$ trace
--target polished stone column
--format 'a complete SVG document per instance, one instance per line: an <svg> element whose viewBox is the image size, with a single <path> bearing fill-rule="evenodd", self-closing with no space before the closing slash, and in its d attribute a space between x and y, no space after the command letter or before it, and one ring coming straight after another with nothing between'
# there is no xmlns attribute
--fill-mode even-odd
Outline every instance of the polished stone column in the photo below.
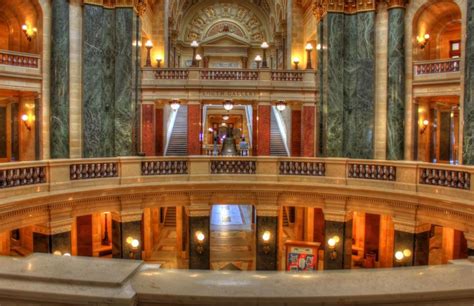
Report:
<svg viewBox="0 0 474 306"><path fill-rule="evenodd" d="M404 144L405 122L405 54L404 41L405 37L404 33L405 25L405 8L401 7L389 7L388 16L388 48L387 53L388 61L387 72L388 76L387 85L387 160L404 160Z"/></svg>
<svg viewBox="0 0 474 306"><path fill-rule="evenodd" d="M163 125L164 117L164 112L162 107L157 107L155 111L155 145L156 143L155 151L155 155L158 156L163 156L164 152L163 153L164 147L164 129Z"/></svg>
<svg viewBox="0 0 474 306"><path fill-rule="evenodd" d="M189 269L203 269L207 270L210 269L210 219L209 215L205 216L201 216L191 213L189 220ZM199 242L197 235L198 232L201 232L204 236L204 240Z"/></svg>
<svg viewBox="0 0 474 306"><path fill-rule="evenodd" d="M139 211L116 213L112 213L112 258L133 259L142 260L142 252L144 248L143 243L144 243L142 231L142 225L143 215L142 211L138 210ZM138 247L134 248L126 239L135 239L139 241Z"/></svg>
<svg viewBox="0 0 474 306"><path fill-rule="evenodd" d="M320 249L324 250L324 270L347 269L351 269L352 243L353 214L346 214L345 208L347 202L343 199L325 199L325 207L323 211L325 220L324 239L321 244ZM328 240L336 236L339 236L339 242L337 242L334 248L330 248L328 244Z"/></svg>
<svg viewBox="0 0 474 306"><path fill-rule="evenodd" d="M278 247L277 243L278 239L278 217L276 209L270 212L268 211L263 211L257 207L257 211L256 232L257 236L256 243L257 243L256 250L256 270L258 271L277 270L277 259ZM269 241L264 241L263 236L267 230L270 234Z"/></svg>
<svg viewBox="0 0 474 306"><path fill-rule="evenodd" d="M63 254L71 254L71 221L67 221L66 224L54 225L48 224L39 226L35 226L33 232L33 252L34 252L65 255Z"/></svg>
<svg viewBox="0 0 474 306"><path fill-rule="evenodd" d="M142 118L141 122L142 142L142 151L148 156L155 156L155 151L156 146L155 142L156 140L155 133L155 125L154 118L155 108L154 104L142 104Z"/></svg>
<svg viewBox="0 0 474 306"><path fill-rule="evenodd" d="M310 103L302 105L302 109L301 128L302 128L301 137L303 140L301 143L301 156L306 157L315 157L315 108L314 104Z"/></svg>
<svg viewBox="0 0 474 306"><path fill-rule="evenodd" d="M257 124L258 142L256 143L257 147L257 156L270 156L270 138L271 116L271 106L269 103L261 104L261 102L258 106L258 114L257 112L258 119Z"/></svg>
<svg viewBox="0 0 474 306"><path fill-rule="evenodd" d="M51 69L50 92L50 150L51 158L69 158L69 123L70 119L69 102L69 4L69 0L53 0L51 5L52 11L51 42Z"/></svg>
<svg viewBox="0 0 474 306"><path fill-rule="evenodd" d="M302 131L301 122L302 117L301 113L301 110L296 109L292 109L291 112L291 156L301 156L301 129Z"/></svg>
<svg viewBox="0 0 474 306"><path fill-rule="evenodd" d="M474 165L474 1L467 1L467 14L466 23L467 31L465 57L465 61L464 98L463 113L464 117L463 138L463 163L467 165Z"/></svg>
<svg viewBox="0 0 474 306"><path fill-rule="evenodd" d="M322 46L319 56L318 65L320 88L320 134L319 141L320 155L331 157L343 157L344 105L344 95L343 91L344 71L344 60L343 62L344 48L343 34L344 32L344 14L340 13L328 13L320 23L320 37Z"/></svg>
<svg viewBox="0 0 474 306"><path fill-rule="evenodd" d="M200 140L201 126L201 104L197 101L195 102L189 102L187 106L188 115L187 118L188 122L187 127L187 138L188 136L187 147L188 155L201 155L201 144Z"/></svg>
<svg viewBox="0 0 474 306"><path fill-rule="evenodd" d="M324 270L343 269L344 267L344 243L340 243L343 241L343 237L345 237L345 224L344 222L325 220L325 238L324 245L325 243L324 262ZM341 239L339 243L335 246L334 250L337 254L335 257L331 258L331 251L328 246L327 243L328 240L337 235Z"/></svg>

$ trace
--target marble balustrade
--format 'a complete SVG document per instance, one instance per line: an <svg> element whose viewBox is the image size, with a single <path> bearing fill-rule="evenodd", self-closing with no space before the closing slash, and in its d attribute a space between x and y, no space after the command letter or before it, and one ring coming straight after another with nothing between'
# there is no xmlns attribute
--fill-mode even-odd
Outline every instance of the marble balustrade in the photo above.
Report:
<svg viewBox="0 0 474 306"><path fill-rule="evenodd" d="M82 303L108 305L242 305L284 305L343 304L388 305L396 304L424 305L433 303L437 305L471 305L474 299L474 263L468 260L454 260L449 265L422 267L341 271L321 271L314 273L250 272L187 270L164 270L155 264L146 264L138 260L104 259L80 257L69 257L37 254L24 258L0 257L0 300L7 303L19 305L36 303L69 305Z"/></svg>

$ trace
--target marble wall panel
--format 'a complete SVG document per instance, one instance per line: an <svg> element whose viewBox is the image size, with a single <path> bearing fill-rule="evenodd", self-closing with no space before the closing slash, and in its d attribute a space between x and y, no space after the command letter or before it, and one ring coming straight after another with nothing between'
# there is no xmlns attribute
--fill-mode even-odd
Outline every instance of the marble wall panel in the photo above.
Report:
<svg viewBox="0 0 474 306"><path fill-rule="evenodd" d="M467 1L467 19L466 23L467 29L467 33L465 59L465 81L464 102L463 113L464 119L463 142L463 163L469 165L474 165L474 1Z"/></svg>
<svg viewBox="0 0 474 306"><path fill-rule="evenodd" d="M388 60L387 73L388 74L387 85L387 159L392 160L404 160L404 143L405 121L405 51L404 41L405 39L404 31L405 25L404 21L405 17L405 9L401 8L393 8L388 11L388 45L387 56Z"/></svg>
<svg viewBox="0 0 474 306"><path fill-rule="evenodd" d="M153 104L143 104L142 107L142 129L141 127L142 135L142 151L148 156L155 156L155 139L154 130L155 126L154 121L154 114L155 110Z"/></svg>
<svg viewBox="0 0 474 306"><path fill-rule="evenodd" d="M291 115L291 131L292 135L291 140L291 156L300 156L301 154L301 130L302 132L301 119L302 119L300 110L292 110Z"/></svg>
<svg viewBox="0 0 474 306"><path fill-rule="evenodd" d="M202 217L190 217L189 220L189 269L210 269L210 220L209 216L204 216ZM202 244L203 249L201 255L198 251L198 242L196 236L196 231L200 231L205 235L205 239Z"/></svg>
<svg viewBox="0 0 474 306"><path fill-rule="evenodd" d="M258 132L257 155L260 156L270 156L270 135L271 113L271 105L258 105L258 119L257 124Z"/></svg>
<svg viewBox="0 0 474 306"><path fill-rule="evenodd" d="M304 105L302 111L302 138L305 140L300 144L302 145L301 150L301 155L305 157L315 157L315 106L310 106Z"/></svg>
<svg viewBox="0 0 474 306"><path fill-rule="evenodd" d="M50 235L39 233L33 232L33 252L46 253L53 253L57 251L61 252L61 254L67 253L71 254L71 231Z"/></svg>
<svg viewBox="0 0 474 306"><path fill-rule="evenodd" d="M155 142L156 144L155 153L157 156L161 156L165 153L163 153L164 148L164 130L163 126L164 116L164 112L162 108L157 108L155 114L155 137L156 137Z"/></svg>
<svg viewBox="0 0 474 306"><path fill-rule="evenodd" d="M278 231L278 217L257 216L256 227L256 233L257 237L256 242L256 271L268 271L277 270L277 259L278 247L277 243L278 239L277 235ZM262 237L265 231L270 231L270 239L267 244L263 241Z"/></svg>
<svg viewBox="0 0 474 306"><path fill-rule="evenodd" d="M132 57L133 35L133 27L134 13L132 8L117 8L115 11L115 71L114 82L115 96L115 110L114 108L115 118L114 122L115 152L115 156L125 156L130 155L134 152L133 143L133 138L134 116L135 110L133 98L133 78L134 62Z"/></svg>
<svg viewBox="0 0 474 306"><path fill-rule="evenodd" d="M65 0L56 0L52 2L51 50L51 54L50 107L50 124L51 128L50 137L50 150L51 158L69 158L69 75L69 1Z"/></svg>
<svg viewBox="0 0 474 306"><path fill-rule="evenodd" d="M143 242L142 235L142 221L120 222L116 220L112 220L112 258L135 259L139 260L142 259ZM127 237L132 237L133 239L137 239L140 243L136 249L133 249L131 245L127 243Z"/></svg>
<svg viewBox="0 0 474 306"><path fill-rule="evenodd" d="M187 132L188 139L187 146L188 146L187 150L189 155L200 155L201 153L200 135L201 131L201 124L200 126L201 118L201 109L200 104L189 104L187 108L188 114L187 119L188 117Z"/></svg>

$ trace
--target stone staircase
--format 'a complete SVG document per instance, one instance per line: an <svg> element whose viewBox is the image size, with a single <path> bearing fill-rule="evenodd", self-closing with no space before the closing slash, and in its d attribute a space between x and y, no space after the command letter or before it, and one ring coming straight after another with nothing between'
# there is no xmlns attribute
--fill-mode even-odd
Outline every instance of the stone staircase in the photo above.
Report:
<svg viewBox="0 0 474 306"><path fill-rule="evenodd" d="M168 147L165 156L187 156L187 105L181 105L177 112L178 112L176 118L173 128Z"/></svg>
<svg viewBox="0 0 474 306"><path fill-rule="evenodd" d="M164 226L167 227L176 227L176 207L169 207L166 209L166 213L164 222Z"/></svg>
<svg viewBox="0 0 474 306"><path fill-rule="evenodd" d="M270 155L273 156L288 156L279 127L277 121L274 111L272 109L271 114L271 120L270 141Z"/></svg>

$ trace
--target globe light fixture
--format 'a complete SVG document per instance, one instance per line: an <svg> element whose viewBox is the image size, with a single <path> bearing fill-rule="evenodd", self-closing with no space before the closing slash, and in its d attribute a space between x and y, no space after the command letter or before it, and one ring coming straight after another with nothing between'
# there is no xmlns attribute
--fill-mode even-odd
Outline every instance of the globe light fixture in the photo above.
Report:
<svg viewBox="0 0 474 306"><path fill-rule="evenodd" d="M170 106L172 110L176 112L179 109L180 105L180 101L176 99L175 99L171 101L170 102Z"/></svg>
<svg viewBox="0 0 474 306"><path fill-rule="evenodd" d="M269 47L268 43L267 42L263 42L261 45L261 47L263 51L263 55L262 68L268 68L267 61L266 51Z"/></svg>
<svg viewBox="0 0 474 306"><path fill-rule="evenodd" d="M255 57L255 61L257 65L257 69L261 68L260 67L260 65L262 61L262 59L260 55L258 55Z"/></svg>
<svg viewBox="0 0 474 306"><path fill-rule="evenodd" d="M23 33L25 34L26 38L30 43L31 41L37 33L37 29L36 27L32 27L26 24L23 24L21 30L22 28Z"/></svg>
<svg viewBox="0 0 474 306"><path fill-rule="evenodd" d="M305 49L307 52L307 64L306 69L312 69L312 65L311 52L312 54L313 47L311 43L307 43Z"/></svg>
<svg viewBox="0 0 474 306"><path fill-rule="evenodd" d="M293 60L293 62L295 66L295 70L298 70L298 67L300 60L298 57L294 57Z"/></svg>
<svg viewBox="0 0 474 306"><path fill-rule="evenodd" d="M223 104L225 110L228 111L232 110L234 106L234 103L230 100L226 100Z"/></svg>
<svg viewBox="0 0 474 306"><path fill-rule="evenodd" d="M196 67L196 58L195 60L196 56L197 48L199 47L199 43L195 40L193 40L190 45L191 45L192 49L193 49L192 62L192 67Z"/></svg>
<svg viewBox="0 0 474 306"><path fill-rule="evenodd" d="M146 60L145 67L152 67L151 62L151 50L153 47L153 42L151 40L147 40L145 44L145 46L147 50L147 55Z"/></svg>
<svg viewBox="0 0 474 306"><path fill-rule="evenodd" d="M277 110L281 112L285 110L286 108L286 102L284 101L278 101L276 104L276 106Z"/></svg>

